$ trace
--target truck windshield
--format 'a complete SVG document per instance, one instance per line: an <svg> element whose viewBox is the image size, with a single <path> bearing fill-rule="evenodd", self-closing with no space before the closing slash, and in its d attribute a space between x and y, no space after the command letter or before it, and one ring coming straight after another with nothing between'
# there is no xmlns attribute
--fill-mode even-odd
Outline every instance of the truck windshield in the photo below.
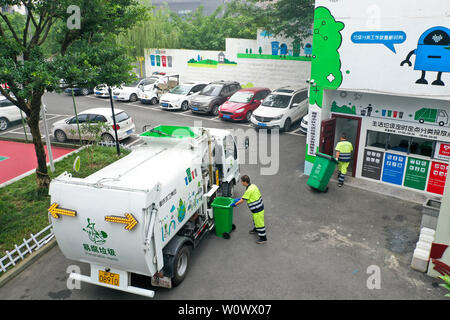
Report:
<svg viewBox="0 0 450 320"><path fill-rule="evenodd" d="M235 94L230 97L229 101L232 102L243 103L247 103L251 101L253 97L253 93L251 92L236 92Z"/></svg>
<svg viewBox="0 0 450 320"><path fill-rule="evenodd" d="M211 96L217 96L220 94L222 87L223 86L217 85L207 85L200 93L200 95Z"/></svg>
<svg viewBox="0 0 450 320"><path fill-rule="evenodd" d="M270 94L271 95L267 96L261 105L264 106L268 107L281 108L287 108L291 99L291 96L286 95L282 95Z"/></svg>
<svg viewBox="0 0 450 320"><path fill-rule="evenodd" d="M188 86L178 85L173 89L169 92L173 94L184 95L188 94L191 88L192 87Z"/></svg>

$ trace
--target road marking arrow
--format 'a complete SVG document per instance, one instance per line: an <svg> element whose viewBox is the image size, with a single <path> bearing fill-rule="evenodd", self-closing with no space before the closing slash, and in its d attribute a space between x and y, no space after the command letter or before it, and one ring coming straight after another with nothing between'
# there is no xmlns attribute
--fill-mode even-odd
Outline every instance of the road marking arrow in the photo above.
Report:
<svg viewBox="0 0 450 320"><path fill-rule="evenodd" d="M53 203L49 208L48 211L55 219L59 219L59 215L63 215L72 216L72 217L76 216L76 211L66 209L58 208L59 205L57 203Z"/></svg>
<svg viewBox="0 0 450 320"><path fill-rule="evenodd" d="M130 230L134 228L136 226L138 222L132 214L126 212L125 217L113 216L105 216L105 221L109 222L125 224L126 225L125 228L126 230Z"/></svg>

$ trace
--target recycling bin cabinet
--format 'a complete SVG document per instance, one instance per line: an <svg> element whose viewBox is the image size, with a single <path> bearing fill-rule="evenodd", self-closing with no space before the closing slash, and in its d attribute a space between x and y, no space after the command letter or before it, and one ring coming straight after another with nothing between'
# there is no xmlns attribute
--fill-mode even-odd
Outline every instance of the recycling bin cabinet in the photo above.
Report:
<svg viewBox="0 0 450 320"><path fill-rule="evenodd" d="M336 168L338 161L333 157L329 155L321 153L316 153L316 159L309 178L307 184L311 187L320 191L325 192L328 190L328 184Z"/></svg>
<svg viewBox="0 0 450 320"><path fill-rule="evenodd" d="M233 207L230 205L234 202L234 198L222 197L216 197L211 205L213 209L213 213L215 226L215 232L218 237L222 237L226 239L230 239L230 233L236 228L233 224Z"/></svg>

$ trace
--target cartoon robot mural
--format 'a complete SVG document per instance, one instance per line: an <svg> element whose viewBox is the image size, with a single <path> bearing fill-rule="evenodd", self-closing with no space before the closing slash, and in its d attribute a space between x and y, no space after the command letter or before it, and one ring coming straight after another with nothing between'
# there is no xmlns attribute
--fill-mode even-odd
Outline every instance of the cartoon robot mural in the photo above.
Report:
<svg viewBox="0 0 450 320"><path fill-rule="evenodd" d="M306 56L310 57L312 54L312 45L309 43L307 43L304 48L304 52Z"/></svg>
<svg viewBox="0 0 450 320"><path fill-rule="evenodd" d="M436 80L432 82L432 85L444 86L445 84L441 79L442 73L446 72L446 73L450 72L450 29L440 26L429 29L423 33L418 42L418 48L410 51L405 60L401 62L400 66L404 66L406 64L411 67L412 66L411 59L412 55L416 55L414 70L422 71L422 77L415 82L419 84L429 84L425 77L427 71L431 71L438 72Z"/></svg>

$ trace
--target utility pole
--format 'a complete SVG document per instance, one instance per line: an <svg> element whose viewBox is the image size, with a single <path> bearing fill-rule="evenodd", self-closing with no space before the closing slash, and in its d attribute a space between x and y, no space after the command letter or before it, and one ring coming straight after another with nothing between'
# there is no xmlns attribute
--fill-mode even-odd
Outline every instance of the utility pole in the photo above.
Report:
<svg viewBox="0 0 450 320"><path fill-rule="evenodd" d="M118 137L117 130L115 114L112 95L112 90L110 86L108 86L108 89L110 101L112 113L113 122L114 126L113 128L115 133L115 138L117 153L118 156L120 156L120 150Z"/></svg>

